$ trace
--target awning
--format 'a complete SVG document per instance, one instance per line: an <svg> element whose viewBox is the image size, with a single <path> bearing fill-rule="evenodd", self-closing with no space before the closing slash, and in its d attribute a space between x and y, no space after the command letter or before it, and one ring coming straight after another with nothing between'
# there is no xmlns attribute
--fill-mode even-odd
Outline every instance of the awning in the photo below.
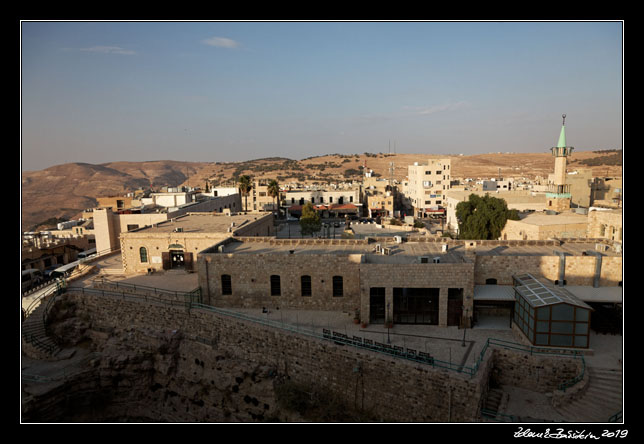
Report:
<svg viewBox="0 0 644 444"><path fill-rule="evenodd" d="M515 297L514 289L512 286L504 285L476 285L474 288L474 301L508 301L515 302Z"/></svg>
<svg viewBox="0 0 644 444"><path fill-rule="evenodd" d="M597 288L590 286L574 286L566 285L565 288L571 293L581 300L587 303L614 303L621 304L623 301L623 287L597 287Z"/></svg>

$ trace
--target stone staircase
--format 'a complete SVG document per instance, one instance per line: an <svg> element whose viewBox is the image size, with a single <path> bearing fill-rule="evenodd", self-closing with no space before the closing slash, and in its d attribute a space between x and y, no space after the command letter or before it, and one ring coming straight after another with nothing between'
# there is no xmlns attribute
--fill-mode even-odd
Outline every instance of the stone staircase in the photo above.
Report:
<svg viewBox="0 0 644 444"><path fill-rule="evenodd" d="M585 367L589 374L589 384L583 396L577 399L557 407L556 410L569 422L607 422L610 417L622 409L622 369L615 369L592 367Z"/></svg>
<svg viewBox="0 0 644 444"><path fill-rule="evenodd" d="M22 339L23 351L35 358L50 359L56 357L61 350L57 343L47 334L46 328L43 316L47 307L46 301L44 301L22 322Z"/></svg>
<svg viewBox="0 0 644 444"><path fill-rule="evenodd" d="M494 388L490 388L486 397L481 417L482 422L506 422L512 419L507 415L501 414L507 402L507 394L502 389Z"/></svg>

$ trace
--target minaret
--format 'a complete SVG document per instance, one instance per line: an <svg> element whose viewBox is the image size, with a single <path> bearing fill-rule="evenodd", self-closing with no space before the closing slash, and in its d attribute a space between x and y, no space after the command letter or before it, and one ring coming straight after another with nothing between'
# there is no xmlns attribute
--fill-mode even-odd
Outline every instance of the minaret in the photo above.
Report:
<svg viewBox="0 0 644 444"><path fill-rule="evenodd" d="M565 122L566 114L562 114L563 122L557 146L551 148L552 154L555 158L555 165L553 182L549 186L546 194L547 200L546 209L559 212L569 210L571 201L570 186L566 184L566 166L567 158L572 152L574 148L566 145L565 128Z"/></svg>

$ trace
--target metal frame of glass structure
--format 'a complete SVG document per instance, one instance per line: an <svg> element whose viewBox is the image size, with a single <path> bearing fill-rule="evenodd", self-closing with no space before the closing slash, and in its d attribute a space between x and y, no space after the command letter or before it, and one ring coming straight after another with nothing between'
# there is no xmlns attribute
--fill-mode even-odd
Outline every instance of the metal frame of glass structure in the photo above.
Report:
<svg viewBox="0 0 644 444"><path fill-rule="evenodd" d="M569 292L565 288L552 286L528 273L517 276L513 276L513 280L516 300L514 311L513 320L518 327L533 344L537 346L569 347L574 348L589 348L590 319L592 308Z"/></svg>

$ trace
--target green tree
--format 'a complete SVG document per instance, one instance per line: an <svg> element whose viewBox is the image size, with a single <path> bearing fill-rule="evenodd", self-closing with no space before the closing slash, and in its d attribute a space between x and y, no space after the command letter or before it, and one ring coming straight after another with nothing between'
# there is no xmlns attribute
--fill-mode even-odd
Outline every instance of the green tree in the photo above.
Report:
<svg viewBox="0 0 644 444"><path fill-rule="evenodd" d="M320 216L314 208L311 202L307 202L302 209L302 214L300 218L300 226L302 235L317 233L321 230L321 220Z"/></svg>
<svg viewBox="0 0 644 444"><path fill-rule="evenodd" d="M279 202L280 190L279 184L276 179L272 179L268 182L267 191L268 195L272 197L273 197L275 203L273 207L274 211L277 210L278 214L279 212L277 202Z"/></svg>
<svg viewBox="0 0 644 444"><path fill-rule="evenodd" d="M238 178L238 185L240 192L245 198L245 211L248 211L247 204L247 199L249 194L253 187L252 181L251 177L247 175L244 175Z"/></svg>
<svg viewBox="0 0 644 444"><path fill-rule="evenodd" d="M507 220L519 220L518 213L516 210L509 210L505 201L488 195L481 197L471 193L468 200L457 204L456 209L456 215L459 226L459 235L460 239L482 240L499 238Z"/></svg>

